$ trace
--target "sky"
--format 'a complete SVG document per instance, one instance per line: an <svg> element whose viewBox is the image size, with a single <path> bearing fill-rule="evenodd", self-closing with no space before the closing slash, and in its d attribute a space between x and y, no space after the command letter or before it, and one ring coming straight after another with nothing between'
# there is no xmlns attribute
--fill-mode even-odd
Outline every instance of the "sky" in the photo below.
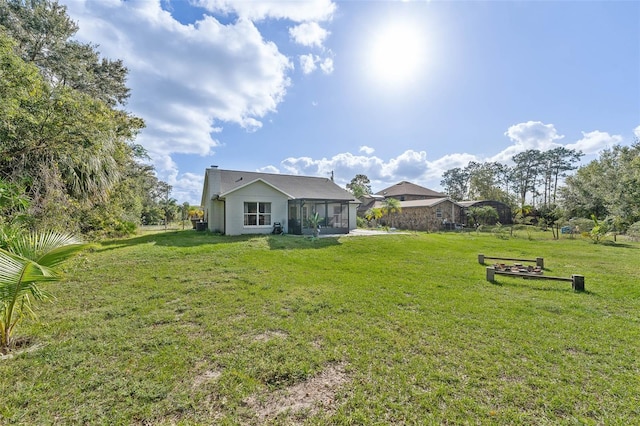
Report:
<svg viewBox="0 0 640 426"><path fill-rule="evenodd" d="M336 183L343 187L358 174L367 175L374 193L403 180L440 191L443 172L472 162L497 161L508 165L515 154L532 148L543 151L559 146L582 151L584 164L612 145L631 145L640 135L640 1L359 1L147 0L60 0L79 27L76 40L95 44L103 57L123 60L129 71L127 83L132 92L124 110L144 119L147 125L135 141L145 147L160 179L173 186L172 196L180 203L200 204L205 169L213 164L224 169L329 177L333 173Z"/></svg>

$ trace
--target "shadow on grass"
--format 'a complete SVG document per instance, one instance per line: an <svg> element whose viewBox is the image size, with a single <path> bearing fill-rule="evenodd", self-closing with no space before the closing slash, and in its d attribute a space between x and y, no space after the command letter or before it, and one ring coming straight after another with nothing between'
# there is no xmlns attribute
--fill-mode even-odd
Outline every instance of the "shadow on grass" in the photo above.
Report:
<svg viewBox="0 0 640 426"><path fill-rule="evenodd" d="M636 249L640 248L640 247L630 244L611 241L604 241L600 243L600 244L604 246L617 248Z"/></svg>
<svg viewBox="0 0 640 426"><path fill-rule="evenodd" d="M491 284L498 287L510 287L527 288L534 291L549 292L556 292L565 293L569 292L581 295L597 296L597 293L588 290L580 291L572 290L571 283L567 282L562 283L567 285L562 285L558 282L554 286L550 281L544 280L540 280L529 278L515 277L513 281L487 281ZM541 285L531 285L531 283L526 283L524 281L536 281ZM517 281L522 281L521 284Z"/></svg>
<svg viewBox="0 0 640 426"><path fill-rule="evenodd" d="M337 238L330 237L318 238L312 238L303 236L287 235L256 234L252 235L227 236L204 231L184 230L171 230L151 233L127 238L103 241L94 251L99 252L113 250L119 248L152 243L159 246L174 247L193 247L205 245L230 244L255 240L262 240L266 238L269 248L273 250L304 249L317 249L341 244Z"/></svg>
<svg viewBox="0 0 640 426"><path fill-rule="evenodd" d="M339 237L331 237L315 238L307 236L281 235L273 235L268 237L268 242L270 249L275 250L307 249L318 249L340 245Z"/></svg>

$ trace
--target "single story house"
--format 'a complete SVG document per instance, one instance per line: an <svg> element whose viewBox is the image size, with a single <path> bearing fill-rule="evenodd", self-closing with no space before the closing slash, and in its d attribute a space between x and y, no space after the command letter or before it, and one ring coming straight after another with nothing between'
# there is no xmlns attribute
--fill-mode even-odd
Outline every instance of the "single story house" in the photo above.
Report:
<svg viewBox="0 0 640 426"><path fill-rule="evenodd" d="M231 235L272 233L277 222L288 234L312 234L312 228L308 219L319 213L321 233L334 234L347 233L356 228L356 210L360 202L349 192L337 185L332 179L326 178L229 170L221 170L216 165L206 169L201 203L204 211L203 221L207 223L206 227L211 231Z"/></svg>
<svg viewBox="0 0 640 426"><path fill-rule="evenodd" d="M399 204L401 208L399 212L393 213L383 219L386 225L401 229L406 229L420 231L437 231L448 228L447 224L453 225L462 223L462 207L457 203L449 198L435 198L416 200L400 201ZM384 201L376 201L373 207L381 209L384 205Z"/></svg>
<svg viewBox="0 0 640 426"><path fill-rule="evenodd" d="M399 201L401 211L394 213L380 220L382 224L402 229L425 231L435 231L445 229L454 229L456 225L463 223L463 208L445 194L406 181L405 180L373 194L367 194L361 198L362 203L357 211L361 216L365 215L367 210L374 208L383 208L386 199L393 198Z"/></svg>

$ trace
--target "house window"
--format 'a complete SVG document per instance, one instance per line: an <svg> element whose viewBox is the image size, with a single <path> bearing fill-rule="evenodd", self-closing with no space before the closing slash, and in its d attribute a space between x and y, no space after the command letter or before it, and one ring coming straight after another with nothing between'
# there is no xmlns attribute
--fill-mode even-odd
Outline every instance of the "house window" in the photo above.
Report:
<svg viewBox="0 0 640 426"><path fill-rule="evenodd" d="M442 213L442 209L439 207L437 207L436 210L436 217L439 219L441 219L443 215Z"/></svg>
<svg viewBox="0 0 640 426"><path fill-rule="evenodd" d="M244 202L244 226L271 226L271 203L251 202Z"/></svg>

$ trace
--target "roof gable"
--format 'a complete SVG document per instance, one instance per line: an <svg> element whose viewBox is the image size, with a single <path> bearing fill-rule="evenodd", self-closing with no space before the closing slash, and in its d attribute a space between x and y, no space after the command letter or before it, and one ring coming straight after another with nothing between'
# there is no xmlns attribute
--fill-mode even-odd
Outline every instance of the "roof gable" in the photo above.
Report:
<svg viewBox="0 0 640 426"><path fill-rule="evenodd" d="M275 190L280 192L286 196L291 199L294 197L277 187L261 178L258 178L251 181L248 181L243 184L232 189L219 195L222 198L232 193L240 190L244 188L252 185L258 182L261 182Z"/></svg>
<svg viewBox="0 0 640 426"><path fill-rule="evenodd" d="M329 178L314 177L295 175L288 175L241 171L216 169L208 169L206 173L219 173L220 178L219 191L212 190L215 195L223 196L256 182L261 181L292 199L307 199L349 201L357 202L356 198L349 192L339 186Z"/></svg>
<svg viewBox="0 0 640 426"><path fill-rule="evenodd" d="M386 197L399 197L404 195L421 196L427 197L436 198L446 197L446 194L438 192L432 190L406 181L403 181L396 184L376 193L378 195L382 195Z"/></svg>
<svg viewBox="0 0 640 426"><path fill-rule="evenodd" d="M433 198L417 200L400 201L399 203L401 208L429 207L433 207L445 202L449 202L454 205L461 207L458 203L447 197L441 198ZM384 208L385 204L384 201L376 201L373 207L380 208Z"/></svg>

